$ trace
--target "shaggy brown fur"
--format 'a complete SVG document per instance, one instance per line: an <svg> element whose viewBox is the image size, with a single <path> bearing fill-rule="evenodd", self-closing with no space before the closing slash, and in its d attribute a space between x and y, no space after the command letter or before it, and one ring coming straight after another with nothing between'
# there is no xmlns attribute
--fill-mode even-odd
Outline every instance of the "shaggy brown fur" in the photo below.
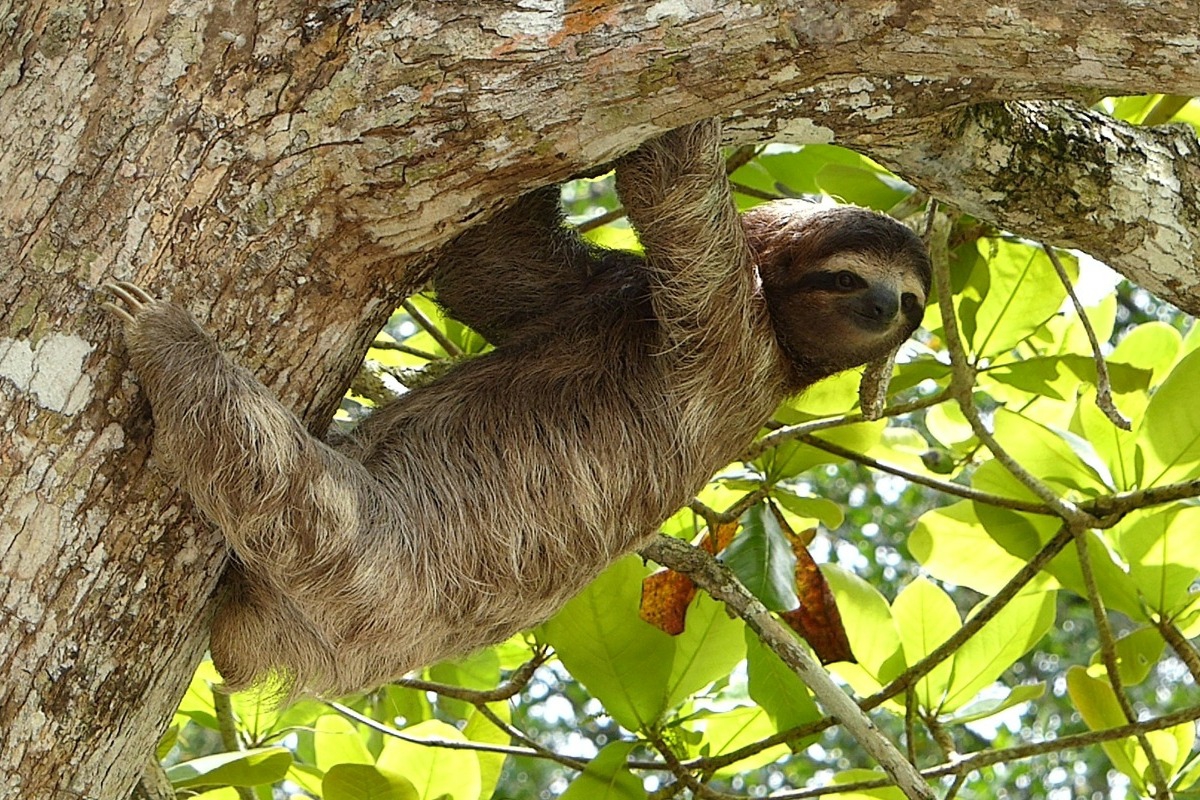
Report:
<svg viewBox="0 0 1200 800"><path fill-rule="evenodd" d="M929 264L919 240L896 222L854 207L815 209L795 202L760 206L739 219L731 200L718 147L719 126L711 121L668 133L627 157L618 165L618 189L643 242L647 258L592 248L561 225L555 191L539 191L450 246L434 273L440 299L455 315L487 335L498 348L378 411L336 448L313 438L250 373L230 363L187 313L128 284L113 285L133 365L154 408L157 455L229 541L236 558L230 591L213 625L211 652L225 680L239 688L275 672L303 692L338 694L378 684L414 668L487 645L547 618L615 558L640 546L721 467L738 456L781 399L828 375L882 356L905 339L918 324L928 288Z"/></svg>

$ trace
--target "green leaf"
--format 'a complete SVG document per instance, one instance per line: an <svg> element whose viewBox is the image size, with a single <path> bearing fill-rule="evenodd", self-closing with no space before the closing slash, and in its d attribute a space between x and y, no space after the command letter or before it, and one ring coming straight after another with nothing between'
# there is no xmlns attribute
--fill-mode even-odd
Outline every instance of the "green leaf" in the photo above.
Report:
<svg viewBox="0 0 1200 800"><path fill-rule="evenodd" d="M1123 726L1127 722L1121 710L1116 696L1109 682L1093 676L1091 672L1100 668L1086 669L1076 666L1067 671L1067 691L1088 727L1094 731ZM1195 723L1187 723L1164 730L1147 732L1152 752L1169 781L1186 765L1195 739ZM1144 793L1151 782L1151 772L1147 755L1132 736L1121 740L1102 743L1102 747L1115 767L1130 778L1138 791Z"/></svg>
<svg viewBox="0 0 1200 800"><path fill-rule="evenodd" d="M1080 382L1084 381L1094 386L1097 380L1095 362L1091 356L1069 354L1029 358L988 369L982 374L988 378L1022 390L1031 394L1049 396L1059 400L1073 398L1079 390ZM1110 363L1108 369L1113 390L1118 393L1127 393L1147 389L1150 381L1150 371L1126 364Z"/></svg>
<svg viewBox="0 0 1200 800"><path fill-rule="evenodd" d="M703 734L699 750L701 755L714 756L729 753L766 738L776 732L773 723L765 710L758 706L743 706L724 711L702 711L689 717L684 727L690 730L699 731ZM785 745L776 745L718 770L718 775L736 775L769 764L788 752Z"/></svg>
<svg viewBox="0 0 1200 800"><path fill-rule="evenodd" d="M553 647L562 663L604 706L606 711L622 726L635 731L656 721L664 709L672 668L674 652L671 637L641 620L638 615L642 579L649 571L636 556L629 556L614 563L542 627L543 639Z"/></svg>
<svg viewBox="0 0 1200 800"><path fill-rule="evenodd" d="M882 685L897 677L906 666L900 638L887 601L876 589L861 578L834 565L824 564L821 570L833 593L855 657L864 670Z"/></svg>
<svg viewBox="0 0 1200 800"><path fill-rule="evenodd" d="M903 649L906 663L912 665L928 655L961 627L961 620L952 600L945 592L924 578L917 578L900 593L892 605L892 613ZM948 661L942 663L917 683L916 692L918 700L925 710L936 714L940 710L952 677L952 663Z"/></svg>
<svg viewBox="0 0 1200 800"><path fill-rule="evenodd" d="M742 516L743 528L719 557L734 573L745 587L771 611L781 612L796 609L799 603L795 588L796 559L790 543L767 503L757 503Z"/></svg>
<svg viewBox="0 0 1200 800"><path fill-rule="evenodd" d="M995 594L1026 564L1025 559L1013 556L996 542L978 518L973 501L961 501L952 505L932 510L921 516L908 540L909 550L927 572L942 581L969 587L984 594Z"/></svg>
<svg viewBox="0 0 1200 800"><path fill-rule="evenodd" d="M1192 352L1176 365L1168 377L1152 396L1138 432L1138 446L1145 463L1145 487L1158 486L1194 477L1200 473L1200 414L1195 413L1197 400L1200 395L1200 350Z"/></svg>
<svg viewBox="0 0 1200 800"><path fill-rule="evenodd" d="M1161 635L1153 627L1145 626L1119 638L1116 642L1118 671L1122 684L1127 687L1139 684L1149 675L1161 656L1166 644ZM1103 654L1098 650L1091 658L1091 665L1103 669L1101 665Z"/></svg>
<svg viewBox="0 0 1200 800"><path fill-rule="evenodd" d="M377 769L391 776L400 776L413 784L418 800L434 800L447 796L456 800L478 800L482 784L479 760L475 752L420 744L388 736L376 764ZM457 728L439 720L428 720L402 730L407 738L466 742L466 738Z"/></svg>
<svg viewBox="0 0 1200 800"><path fill-rule="evenodd" d="M327 713L316 720L313 733L313 746L315 762L318 769L327 771L337 764L347 763L364 764L374 764L375 759L369 750L358 727L354 723L337 713Z"/></svg>
<svg viewBox="0 0 1200 800"><path fill-rule="evenodd" d="M946 718L945 722L955 724L963 724L991 717L1008 709L1039 698L1045 693L1045 683L1037 683L1020 685L1009 690L1004 697L996 699L985 699L971 703L961 708L955 713Z"/></svg>
<svg viewBox="0 0 1200 800"><path fill-rule="evenodd" d="M1032 334L1058 312L1066 293L1049 259L1043 251L1026 243L997 239L980 239L977 244L981 256L961 297L959 312L964 330L976 358L991 358L1007 352ZM1060 256L1069 272L1078 272L1075 260L1068 256Z"/></svg>
<svg viewBox="0 0 1200 800"><path fill-rule="evenodd" d="M731 618L722 603L714 600L705 593L699 593L689 608L683 633L671 638L672 656L664 709L673 708L694 693L729 674L745 656L744 634L745 626L739 619Z"/></svg>
<svg viewBox="0 0 1200 800"><path fill-rule="evenodd" d="M223 787L204 791L198 794L188 796L188 800L240 800L240 796L237 789L232 787Z"/></svg>
<svg viewBox="0 0 1200 800"><path fill-rule="evenodd" d="M1114 482L1104 462L1087 441L1066 431L1054 431L1023 416L1005 409L998 409L995 415L995 436L998 442L1027 470L1045 482L1063 488L1074 489L1089 496L1109 493Z"/></svg>
<svg viewBox="0 0 1200 800"><path fill-rule="evenodd" d="M843 461L840 457L801 442L791 441L769 450L755 462L771 484L793 477L818 465ZM879 443L886 422L881 421L858 423L825 430L818 435L820 439L854 452L866 452Z"/></svg>
<svg viewBox="0 0 1200 800"><path fill-rule="evenodd" d="M1115 490L1126 491L1136 488L1139 474L1136 432L1123 430L1115 425L1096 404L1094 391L1089 390L1081 395L1072 426L1090 442L1111 473ZM1129 418L1136 419L1144 407L1144 402L1136 405L1132 402L1132 396L1126 396L1119 405L1119 410ZM1138 399L1145 398L1143 393Z"/></svg>
<svg viewBox="0 0 1200 800"><path fill-rule="evenodd" d="M476 709L468 719L463 731L464 735L471 741L495 745L510 745L511 737ZM476 753L479 762L481 784L480 799L484 800L493 796L501 775L506 757L503 753L481 752ZM503 721L511 723L511 708L508 702L488 703L487 708Z"/></svg>
<svg viewBox="0 0 1200 800"><path fill-rule="evenodd" d="M1163 322L1154 321L1138 325L1129 331L1116 346L1108 359L1111 364L1124 363L1153 373L1149 384L1158 385L1164 379L1178 358L1182 343L1182 337L1176 329Z"/></svg>
<svg viewBox="0 0 1200 800"><path fill-rule="evenodd" d="M298 760L294 760L285 777L286 780L298 786L306 792L318 798L322 797L322 784L325 774L314 766L302 762Z"/></svg>
<svg viewBox="0 0 1200 800"><path fill-rule="evenodd" d="M1056 592L1026 588L1011 601L959 648L952 658L953 676L941 707L942 712L952 712L974 699L979 692L997 680L1015 661L1033 648L1045 635L1054 624L1056 613ZM973 610L972 615L984 606L982 602Z"/></svg>
<svg viewBox="0 0 1200 800"><path fill-rule="evenodd" d="M779 657L775 652L761 642L757 635L747 628L745 634L749 695L769 716L776 730L782 731L819 719L821 715L804 683ZM819 737L815 736L797 743L793 749L802 748Z"/></svg>
<svg viewBox="0 0 1200 800"><path fill-rule="evenodd" d="M215 713L212 693L214 686L219 686L222 681L210 659L205 659L198 666L193 676L176 712L175 722L181 726L190 720L203 727L216 731L220 728Z"/></svg>
<svg viewBox="0 0 1200 800"><path fill-rule="evenodd" d="M844 514L840 506L832 501L821 497L796 495L792 490L782 487L778 487L773 490L772 495L785 510L799 517L818 520L821 524L830 529L838 529L844 520Z"/></svg>
<svg viewBox="0 0 1200 800"><path fill-rule="evenodd" d="M891 208L913 192L912 187L887 174L883 173L873 164L867 167L838 164L830 164L821 169L817 176L817 182L823 192L846 202L882 211Z"/></svg>
<svg viewBox="0 0 1200 800"><path fill-rule="evenodd" d="M187 761L169 767L166 771L173 787L179 789L207 786L252 786L277 782L285 776L292 762L292 753L281 746L215 754Z"/></svg>
<svg viewBox="0 0 1200 800"><path fill-rule="evenodd" d="M1114 532L1118 550L1129 567L1129 574L1147 605L1161 615L1172 616L1191 601L1189 589L1200 576L1200 538L1195 534L1200 528L1200 506L1176 506L1139 512L1123 522Z"/></svg>
<svg viewBox="0 0 1200 800"><path fill-rule="evenodd" d="M561 800L644 800L647 796L640 779L627 769L625 765L632 750L636 747L636 743L621 741L606 745L561 796Z"/></svg>
<svg viewBox="0 0 1200 800"><path fill-rule="evenodd" d="M414 786L407 780L399 776L385 774L373 765L352 763L335 765L327 771L322 781L321 789L324 800L418 800L419 796Z"/></svg>
<svg viewBox="0 0 1200 800"><path fill-rule="evenodd" d="M156 747L155 758L160 761L164 760L173 748L178 739L180 729L180 725L176 723L170 726L160 739Z"/></svg>

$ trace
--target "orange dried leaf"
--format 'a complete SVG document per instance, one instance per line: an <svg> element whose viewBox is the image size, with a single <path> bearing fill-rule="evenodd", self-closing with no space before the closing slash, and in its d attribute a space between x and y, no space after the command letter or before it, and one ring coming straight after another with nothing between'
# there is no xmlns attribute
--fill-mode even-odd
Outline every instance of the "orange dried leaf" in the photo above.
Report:
<svg viewBox="0 0 1200 800"><path fill-rule="evenodd" d="M643 581L639 615L643 620L671 635L677 635L683 632L685 626L687 609L697 590L691 579L686 576L669 569L662 569L646 577Z"/></svg>
<svg viewBox="0 0 1200 800"><path fill-rule="evenodd" d="M798 608L780 615L782 619L808 643L823 664L841 661L856 663L833 593L800 536L792 535L791 540L797 562L796 571L796 588L800 603Z"/></svg>
<svg viewBox="0 0 1200 800"><path fill-rule="evenodd" d="M678 635L684 631L687 609L696 592L695 584L686 576L669 569L662 569L644 579L639 612L641 619L671 635ZM717 525L715 531L706 532L698 545L713 556L728 546L739 526L737 521Z"/></svg>

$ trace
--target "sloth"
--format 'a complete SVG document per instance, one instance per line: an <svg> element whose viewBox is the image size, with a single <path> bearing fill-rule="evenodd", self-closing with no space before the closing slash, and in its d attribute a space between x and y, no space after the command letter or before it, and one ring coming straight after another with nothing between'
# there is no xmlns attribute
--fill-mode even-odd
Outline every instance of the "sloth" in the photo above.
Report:
<svg viewBox="0 0 1200 800"><path fill-rule="evenodd" d="M442 252L431 273L438 298L450 314L484 334L496 347L377 410L348 437L327 443L315 437L247 371L233 364L186 312L130 283L110 284L108 309L123 320L128 354L154 412L156 456L225 538L234 554L211 630L211 656L231 689L275 680L296 693L331 696L376 686L412 670L498 642L549 617L616 558L640 547L721 468L737 458L781 401L824 377L887 356L915 331L927 297L931 267L921 240L895 220L860 208L777 201L737 214L721 160L718 122L706 121L660 135L617 162L617 189L643 246L644 256L594 247L563 225L555 187L531 193L487 223L469 230Z"/></svg>

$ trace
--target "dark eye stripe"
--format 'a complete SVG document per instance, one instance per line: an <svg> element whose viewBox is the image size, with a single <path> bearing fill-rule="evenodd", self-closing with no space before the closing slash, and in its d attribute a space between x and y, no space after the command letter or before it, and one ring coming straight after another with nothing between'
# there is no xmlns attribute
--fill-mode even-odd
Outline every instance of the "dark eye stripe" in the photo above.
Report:
<svg viewBox="0 0 1200 800"><path fill-rule="evenodd" d="M791 292L803 290L815 290L831 292L844 292L865 287L866 283L860 276L844 271L833 272L823 271L819 271L805 274L795 281L785 284L780 288L786 292ZM847 288L839 285L839 278L843 275L850 275L854 280L854 286Z"/></svg>

